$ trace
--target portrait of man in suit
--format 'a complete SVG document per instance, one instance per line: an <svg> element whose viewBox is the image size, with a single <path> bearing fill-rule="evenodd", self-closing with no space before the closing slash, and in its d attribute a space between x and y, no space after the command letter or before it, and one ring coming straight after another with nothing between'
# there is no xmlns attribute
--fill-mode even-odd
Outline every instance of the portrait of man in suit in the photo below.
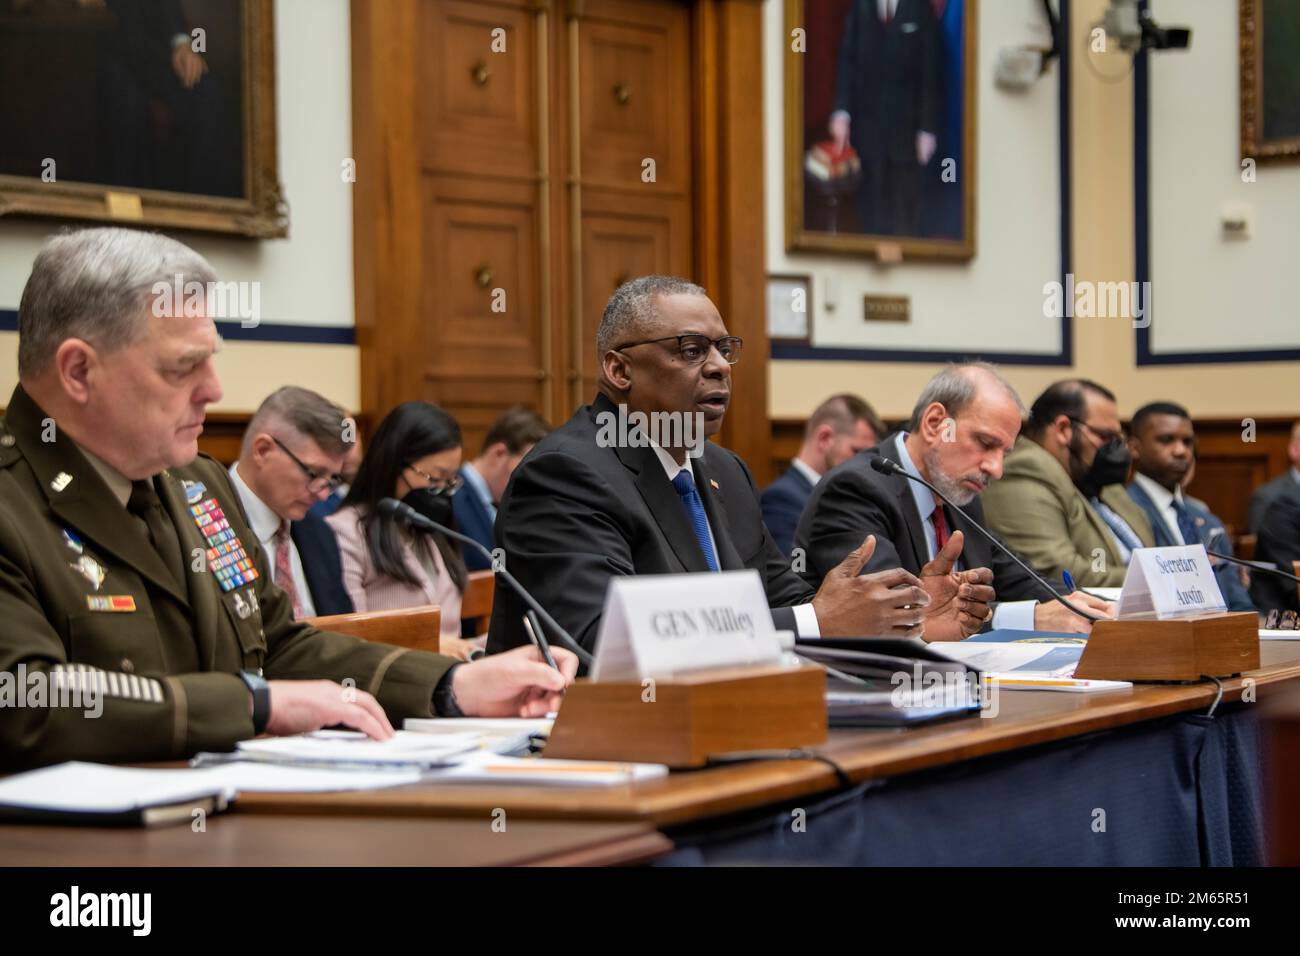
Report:
<svg viewBox="0 0 1300 956"><path fill-rule="evenodd" d="M908 239L967 239L965 182L959 174L969 150L967 85L973 81L968 73L967 20L971 10L965 0L804 0L797 15L806 32L807 53L787 66L799 72L801 117L786 133L799 138L787 155L801 165L803 229L839 235Z"/></svg>

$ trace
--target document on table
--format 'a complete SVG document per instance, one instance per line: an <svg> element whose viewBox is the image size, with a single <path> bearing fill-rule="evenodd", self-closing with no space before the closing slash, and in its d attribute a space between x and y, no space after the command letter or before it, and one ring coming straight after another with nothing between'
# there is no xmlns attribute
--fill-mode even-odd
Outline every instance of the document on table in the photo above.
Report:
<svg viewBox="0 0 1300 956"><path fill-rule="evenodd" d="M407 718L402 726L406 732L444 736L471 733L479 735L478 749L500 754L522 754L528 752L531 742L536 738L545 739L549 737L554 721L553 717L532 719L520 718Z"/></svg>
<svg viewBox="0 0 1300 956"><path fill-rule="evenodd" d="M428 779L432 782L467 783L511 783L562 787L585 786L611 786L641 782L666 777L669 769L661 764L509 757L480 752L463 759L456 766L436 772Z"/></svg>
<svg viewBox="0 0 1300 956"><path fill-rule="evenodd" d="M1265 629L1261 628L1259 631L1260 640L1300 641L1300 630L1288 629Z"/></svg>
<svg viewBox="0 0 1300 956"><path fill-rule="evenodd" d="M171 770L118 767L78 761L74 761L10 776L0 781L0 809L14 808L77 815L120 815L157 807L215 799L222 805L236 795L234 789L225 781L203 773L180 769Z"/></svg>
<svg viewBox="0 0 1300 956"><path fill-rule="evenodd" d="M962 662L983 672L995 673L1026 672L1046 673L1060 677L1068 677L1072 675L1085 647L1082 643L1059 644L1053 643L994 643L964 641L932 644L932 649L941 654Z"/></svg>
<svg viewBox="0 0 1300 956"><path fill-rule="evenodd" d="M444 766L479 748L480 734L472 732L433 734L398 731L388 740L375 740L358 731L319 730L313 733L284 737L262 738L240 742L237 746L237 758L298 766L375 768L387 766L425 767Z"/></svg>

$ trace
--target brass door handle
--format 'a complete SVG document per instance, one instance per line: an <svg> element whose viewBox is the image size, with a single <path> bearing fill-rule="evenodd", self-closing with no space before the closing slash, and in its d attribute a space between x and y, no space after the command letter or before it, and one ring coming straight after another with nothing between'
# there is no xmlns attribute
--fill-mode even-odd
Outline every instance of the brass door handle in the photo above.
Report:
<svg viewBox="0 0 1300 956"><path fill-rule="evenodd" d="M480 60L470 69L470 74L475 84L481 87L486 85L490 76L490 70L484 61Z"/></svg>
<svg viewBox="0 0 1300 956"><path fill-rule="evenodd" d="M481 288L487 288L491 285L494 275L489 265L485 264L478 267L474 275L475 282Z"/></svg>
<svg viewBox="0 0 1300 956"><path fill-rule="evenodd" d="M626 105L631 97L631 89L629 85L625 83L616 83L613 89L614 96L617 102L621 105Z"/></svg>

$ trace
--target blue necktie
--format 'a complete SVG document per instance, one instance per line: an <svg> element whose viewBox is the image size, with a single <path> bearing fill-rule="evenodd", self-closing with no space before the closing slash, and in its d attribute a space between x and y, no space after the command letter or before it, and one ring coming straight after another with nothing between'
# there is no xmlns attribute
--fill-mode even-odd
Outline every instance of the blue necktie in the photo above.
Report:
<svg viewBox="0 0 1300 956"><path fill-rule="evenodd" d="M1186 545L1202 544L1199 532L1184 502L1176 499L1171 503L1176 515L1178 528Z"/></svg>
<svg viewBox="0 0 1300 956"><path fill-rule="evenodd" d="M702 500L688 470L683 469L672 479L672 483L680 498L710 571L716 572L720 570L712 545L706 516Z"/></svg>

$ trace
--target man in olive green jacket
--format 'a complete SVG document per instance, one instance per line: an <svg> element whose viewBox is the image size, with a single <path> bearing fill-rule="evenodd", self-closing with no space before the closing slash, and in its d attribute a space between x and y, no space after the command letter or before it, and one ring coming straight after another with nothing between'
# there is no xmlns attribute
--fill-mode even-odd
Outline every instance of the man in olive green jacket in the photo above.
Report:
<svg viewBox="0 0 1300 956"><path fill-rule="evenodd" d="M1067 570L1077 586L1119 587L1123 582L1132 550L1155 545L1149 521L1123 489L1130 463L1114 395L1097 383L1086 380L1068 380L1052 385L1033 403L1025 429L1005 461L1002 480L992 483L982 498L987 519L993 530L1039 572L1056 584Z"/></svg>
<svg viewBox="0 0 1300 956"><path fill-rule="evenodd" d="M559 656L563 675L541 663L532 647L467 665L436 655L362 641L295 622L223 467L196 451L206 406L222 397L212 358L221 343L211 317L160 306L159 284L214 281L209 265L189 249L161 236L115 229L93 229L54 237L37 256L19 310L19 380L0 426L0 770L71 760L144 761L183 757L200 750L225 750L258 733L295 734L341 723L382 739L406 716L537 715L555 708L578 663L567 651Z"/></svg>

